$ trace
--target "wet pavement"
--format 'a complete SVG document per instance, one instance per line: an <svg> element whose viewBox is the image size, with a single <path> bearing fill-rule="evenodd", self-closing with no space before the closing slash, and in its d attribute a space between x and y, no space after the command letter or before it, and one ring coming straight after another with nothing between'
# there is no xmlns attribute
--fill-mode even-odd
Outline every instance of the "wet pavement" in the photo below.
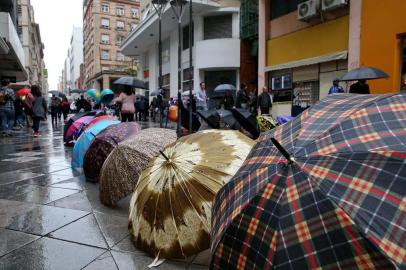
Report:
<svg viewBox="0 0 406 270"><path fill-rule="evenodd" d="M71 169L71 148L65 148L63 144L63 126L53 129L49 122L42 122L40 130L42 136L38 138L31 137L31 129L16 130L14 138L0 138L0 269L33 269L58 269L146 269L153 260L133 246L127 228L129 203L130 197L125 198L114 208L105 206L99 202L99 189L97 184L86 182L83 175ZM206 251L194 257L177 261L166 261L154 269L207 269L209 252ZM160 127L155 123L142 123L143 127Z"/></svg>

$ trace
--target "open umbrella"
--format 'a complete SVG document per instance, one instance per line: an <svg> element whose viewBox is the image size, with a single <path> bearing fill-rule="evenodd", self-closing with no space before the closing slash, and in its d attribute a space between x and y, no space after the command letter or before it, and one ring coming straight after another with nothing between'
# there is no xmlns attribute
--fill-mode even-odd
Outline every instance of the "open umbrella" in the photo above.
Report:
<svg viewBox="0 0 406 270"><path fill-rule="evenodd" d="M101 121L110 120L118 120L116 116L106 115L103 115L96 117L89 122L86 126L84 126L83 130L85 130L89 128L93 125Z"/></svg>
<svg viewBox="0 0 406 270"><path fill-rule="evenodd" d="M350 71L343 76L340 80L343 81L367 80L371 80L384 78L388 78L390 76L383 71L379 69L370 67L360 67L362 68L357 68Z"/></svg>
<svg viewBox="0 0 406 270"><path fill-rule="evenodd" d="M234 85L230 84L221 84L217 86L214 90L214 92L218 92L217 93L221 92L232 91L236 91L236 87Z"/></svg>
<svg viewBox="0 0 406 270"><path fill-rule="evenodd" d="M258 137L260 133L260 129L257 121L255 116L251 113L249 111L242 109L234 108L231 110L233 115L238 122L241 126L243 128L255 139L258 138Z"/></svg>
<svg viewBox="0 0 406 270"><path fill-rule="evenodd" d="M114 92L110 89L105 89L101 92L100 97L100 101L102 104L107 105L111 103L114 98Z"/></svg>
<svg viewBox="0 0 406 270"><path fill-rule="evenodd" d="M271 116L263 115L259 115L261 116L257 116L257 121L259 125L261 133L262 132L263 132L271 130L274 128L278 125L278 122Z"/></svg>
<svg viewBox="0 0 406 270"><path fill-rule="evenodd" d="M212 130L207 130L180 138L177 142L166 147L164 151L153 160L149 164L140 177L132 198L130 206L129 228L137 247L146 252L151 256L161 258L185 258L209 248L211 205L217 191L237 172L253 146L254 142L238 131Z"/></svg>
<svg viewBox="0 0 406 270"><path fill-rule="evenodd" d="M54 90L50 90L52 91L48 91L48 94L55 95L57 97L64 99L66 99L66 95L64 93Z"/></svg>
<svg viewBox="0 0 406 270"><path fill-rule="evenodd" d="M106 205L114 205L118 201L132 193L138 180L140 174L146 167L149 161L158 154L160 150L163 150L165 146L176 141L176 132L173 130L158 128L149 128L140 131L138 134L133 135L126 140L122 142L115 148L104 162L100 175L100 198L102 203Z"/></svg>
<svg viewBox="0 0 406 270"><path fill-rule="evenodd" d="M74 89L69 91L72 95L73 94L78 93L76 94L84 93L87 91L83 89Z"/></svg>
<svg viewBox="0 0 406 270"><path fill-rule="evenodd" d="M92 111L88 112L84 112L78 113L74 115L70 118L67 121L64 126L64 142L66 139L66 134L72 124L76 121L82 117L86 116L95 115L96 115L97 112L95 111Z"/></svg>
<svg viewBox="0 0 406 270"><path fill-rule="evenodd" d="M156 90L154 91L152 91L148 94L151 96L158 96L160 92L161 91Z"/></svg>
<svg viewBox="0 0 406 270"><path fill-rule="evenodd" d="M113 82L115 83L114 84L131 86L131 87L143 89L147 89L145 82L134 77L130 77L128 76L126 77L122 77Z"/></svg>
<svg viewBox="0 0 406 270"><path fill-rule="evenodd" d="M189 130L189 124L190 114L189 110L184 107L183 102L180 102L181 107L181 125L185 128ZM196 113L193 113L192 116L192 130L194 131L198 131L201 126L201 124Z"/></svg>
<svg viewBox="0 0 406 270"><path fill-rule="evenodd" d="M71 143L73 141L79 137L84 129L85 126L89 124L89 122L93 120L96 117L94 116L83 116L74 122L68 129L65 135L64 139L64 143L67 144Z"/></svg>
<svg viewBox="0 0 406 270"><path fill-rule="evenodd" d="M263 134L234 178L218 192L213 207L211 242L211 269L218 269L406 269L406 237L406 95L359 95L341 94L327 97L292 121Z"/></svg>
<svg viewBox="0 0 406 270"><path fill-rule="evenodd" d="M75 144L72 154L72 167L76 169L82 168L85 154L93 139L101 132L108 127L117 124L121 122L117 120L105 120L97 123L93 125L89 128L83 132Z"/></svg>
<svg viewBox="0 0 406 270"><path fill-rule="evenodd" d="M240 126L237 121L232 114L232 112L228 110L222 109L214 109L206 111L201 110L197 111L197 113L211 128L216 129L230 129L237 130L241 127Z"/></svg>
<svg viewBox="0 0 406 270"><path fill-rule="evenodd" d="M86 91L86 94L94 100L97 104L100 103L100 91L96 89L90 89Z"/></svg>
<svg viewBox="0 0 406 270"><path fill-rule="evenodd" d="M117 145L124 140L138 133L141 129L140 124L133 122L129 122L110 126L96 136L89 147L85 155L84 160L83 169L87 180L93 182L98 182L101 169L105 160L106 160L108 156Z"/></svg>
<svg viewBox="0 0 406 270"><path fill-rule="evenodd" d="M17 91L16 92L17 95L22 96L27 96L30 92L31 94L31 89L29 88L23 88Z"/></svg>

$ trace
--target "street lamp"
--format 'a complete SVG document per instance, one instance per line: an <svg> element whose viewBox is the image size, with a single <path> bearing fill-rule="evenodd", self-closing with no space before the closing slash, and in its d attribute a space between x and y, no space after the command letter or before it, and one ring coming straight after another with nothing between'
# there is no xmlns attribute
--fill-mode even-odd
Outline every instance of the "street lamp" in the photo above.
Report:
<svg viewBox="0 0 406 270"><path fill-rule="evenodd" d="M179 138L181 134L181 119L180 102L182 102L181 98L182 84L181 77L182 79L182 58L181 60L182 54L182 25L181 25L184 12L185 11L183 7L188 2L185 0L171 0L170 2L173 12L178 20L178 113L177 134ZM189 129L191 128L190 126Z"/></svg>
<svg viewBox="0 0 406 270"><path fill-rule="evenodd" d="M158 82L160 92L162 89L162 39L162 16L165 8L168 2L168 0L152 0L152 4L159 18L159 43L158 47L159 53L159 84ZM160 115L160 127L162 127L162 112Z"/></svg>

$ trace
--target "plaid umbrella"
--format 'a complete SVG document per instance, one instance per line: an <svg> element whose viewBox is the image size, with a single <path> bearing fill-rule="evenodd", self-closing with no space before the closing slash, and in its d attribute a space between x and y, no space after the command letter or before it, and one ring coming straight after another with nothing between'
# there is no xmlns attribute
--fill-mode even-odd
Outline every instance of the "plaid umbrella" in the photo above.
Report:
<svg viewBox="0 0 406 270"><path fill-rule="evenodd" d="M290 122L261 135L246 161L231 181L220 190L216 197L212 213L211 269L346 269L350 268L369 269L383 269L406 268L406 127L406 95L359 95L342 94L329 96Z"/></svg>
<svg viewBox="0 0 406 270"><path fill-rule="evenodd" d="M132 135L137 134L141 129L140 124L133 122L127 123L122 123L114 125L108 127L94 138L85 155L84 160L83 168L86 179L92 182L99 182L99 175L104 162L115 147L122 141L126 139Z"/></svg>

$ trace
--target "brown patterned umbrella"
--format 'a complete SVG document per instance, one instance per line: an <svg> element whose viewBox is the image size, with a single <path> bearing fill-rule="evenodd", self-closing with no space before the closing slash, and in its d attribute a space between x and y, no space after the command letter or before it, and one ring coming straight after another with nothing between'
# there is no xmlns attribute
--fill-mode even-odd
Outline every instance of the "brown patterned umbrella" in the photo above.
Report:
<svg viewBox="0 0 406 270"><path fill-rule="evenodd" d="M115 205L115 203L133 192L140 174L144 170L151 159L159 154L159 151L164 149L167 145L176 141L177 137L174 130L158 128L143 129L137 134L132 136L122 142L113 150L104 163L102 169L100 176L100 198L102 203L106 205Z"/></svg>
<svg viewBox="0 0 406 270"><path fill-rule="evenodd" d="M218 190L237 172L253 146L253 141L238 131L224 130L208 130L181 138L175 143L168 146L161 154L151 161L141 175L130 204L129 228L136 246L150 255L157 258L184 258L209 248L210 240L210 229L211 205Z"/></svg>

